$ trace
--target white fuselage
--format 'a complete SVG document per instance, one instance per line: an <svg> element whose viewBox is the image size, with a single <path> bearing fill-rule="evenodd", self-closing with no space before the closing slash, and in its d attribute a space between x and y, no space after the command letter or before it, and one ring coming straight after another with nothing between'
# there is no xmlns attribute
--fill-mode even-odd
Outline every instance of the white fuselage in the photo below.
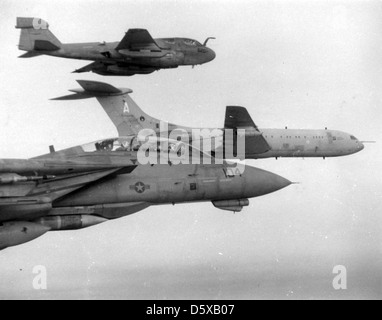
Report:
<svg viewBox="0 0 382 320"><path fill-rule="evenodd" d="M333 130L315 130L293 129L259 129L259 130L267 142L271 149L264 153L251 153L251 144L257 142L250 137L246 137L245 143L246 147L245 158L248 159L267 159L265 158L298 157L304 158L313 157L337 157L349 155L362 151L365 147L358 139L349 133ZM217 132L216 136L220 136L224 135L224 129L207 129L213 132ZM200 138L192 134L192 140Z"/></svg>
<svg viewBox="0 0 382 320"><path fill-rule="evenodd" d="M261 159L265 158L292 157L336 157L354 154L364 149L363 145L360 141L350 134L343 132L331 130L306 130L284 129L259 129L270 146L271 146L271 150L263 154L247 155L247 158Z"/></svg>

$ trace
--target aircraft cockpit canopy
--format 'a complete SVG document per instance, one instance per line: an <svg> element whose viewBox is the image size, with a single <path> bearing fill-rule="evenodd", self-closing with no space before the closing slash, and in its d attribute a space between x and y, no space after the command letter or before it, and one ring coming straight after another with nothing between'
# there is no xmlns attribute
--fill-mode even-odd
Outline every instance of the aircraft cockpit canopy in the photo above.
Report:
<svg viewBox="0 0 382 320"><path fill-rule="evenodd" d="M85 153L108 153L113 152L117 153L136 152L140 151L141 145L146 153L149 150L158 153L165 153L177 155L177 157L183 157L187 158L191 156L196 156L202 159L211 158L211 155L204 153L200 150L195 148L191 145L185 144L184 142L176 140L163 139L152 136L143 141L139 142L137 136L132 136L128 137L123 137L107 139L98 141L81 146L81 147Z"/></svg>
<svg viewBox="0 0 382 320"><path fill-rule="evenodd" d="M166 39L164 39L162 40L168 44L174 45L176 42L175 38L170 38Z"/></svg>
<svg viewBox="0 0 382 320"><path fill-rule="evenodd" d="M101 152L136 152L140 150L141 146L145 144L151 150L161 152L159 151L163 151L163 145L164 140L158 139L155 137L150 137L143 141L138 141L137 136L132 136L128 137L123 137L107 139L91 143L81 146L84 152L88 153ZM182 142L173 140L167 140L166 143L169 152L170 150L183 153L185 146Z"/></svg>
<svg viewBox="0 0 382 320"><path fill-rule="evenodd" d="M191 47L203 47L203 45L199 42L195 40L191 39L175 38L167 38L163 39L160 39L165 43L171 45L179 44L180 45L185 45Z"/></svg>
<svg viewBox="0 0 382 320"><path fill-rule="evenodd" d="M107 139L87 144L82 146L83 150L88 153L95 152L112 152L123 151L127 152L132 151L138 151L140 146L135 136L131 137L126 137Z"/></svg>
<svg viewBox="0 0 382 320"><path fill-rule="evenodd" d="M184 39L183 43L189 46L200 47L203 45L201 43L195 40L189 39Z"/></svg>

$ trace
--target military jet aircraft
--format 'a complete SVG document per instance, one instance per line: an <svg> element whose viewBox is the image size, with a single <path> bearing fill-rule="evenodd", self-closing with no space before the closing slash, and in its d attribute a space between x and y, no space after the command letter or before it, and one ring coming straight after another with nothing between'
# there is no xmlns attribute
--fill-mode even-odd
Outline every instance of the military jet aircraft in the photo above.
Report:
<svg viewBox="0 0 382 320"><path fill-rule="evenodd" d="M207 47L208 40L215 38L207 38L203 44L193 39L179 38L171 38L153 39L146 29L130 29L120 42L75 43L65 44L60 42L49 29L48 23L41 19L35 18L17 18L16 28L21 29L19 49L28 52L20 58L27 58L46 55L64 58L95 61L90 64L73 72L75 73L92 72L106 76L132 76L138 74L149 74L161 69L169 69L181 66L194 66L204 64L213 60L216 56L214 51Z"/></svg>
<svg viewBox="0 0 382 320"><path fill-rule="evenodd" d="M174 140L181 140L189 144L197 141L196 147L202 146L203 152L209 152L217 158L217 154L226 159L259 159L287 157L299 157L303 158L316 157L336 157L349 155L359 152L364 149L364 144L351 134L335 130L313 130L271 129L260 129L254 122L246 109L242 107L230 106L226 109L224 129L197 129L164 122L150 116L141 109L130 96L133 90L116 88L106 83L80 80L81 89L71 90L73 94L52 100L72 100L96 97L118 130L119 137L129 137L128 145L132 146L140 133L150 130L155 135L168 138L172 136ZM241 134L245 138L244 146L240 152L238 138ZM210 151L203 148L204 144L202 139L211 140L207 145L212 146ZM201 136L202 131L207 132L207 136ZM231 134L227 134L230 130Z"/></svg>
<svg viewBox="0 0 382 320"><path fill-rule="evenodd" d="M121 140L104 140L56 152L54 146L50 147L50 153L42 156L27 160L17 159L8 159L0 160L0 250L25 243L35 239L50 231L73 230L85 228L135 213L155 205L210 201L218 209L236 212L240 212L244 207L249 205L249 198L265 195L287 187L291 182L275 174L252 167L246 166L240 171L237 165L228 163L194 164L192 158L194 153L183 153L177 148L170 148L177 156L191 158L189 164L174 164L169 161L156 165L139 163L138 151L128 151ZM167 159L169 151L157 151L156 156Z"/></svg>

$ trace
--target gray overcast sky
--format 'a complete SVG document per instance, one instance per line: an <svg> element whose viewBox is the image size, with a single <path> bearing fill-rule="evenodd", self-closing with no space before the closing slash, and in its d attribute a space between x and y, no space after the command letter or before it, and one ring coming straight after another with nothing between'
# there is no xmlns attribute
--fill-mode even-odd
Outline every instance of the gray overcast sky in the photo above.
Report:
<svg viewBox="0 0 382 320"><path fill-rule="evenodd" d="M77 232L50 233L31 243L0 252L0 299L15 298L129 298L207 298L211 299L264 298L382 298L382 184L381 180L382 104L382 1L136 1L19 1L1 0L0 5L1 50L0 55L0 158L27 158L47 153L49 144L59 149L118 135L96 100L62 103L49 100L77 87L76 79L98 80L134 90L133 97L146 112L161 119L189 126L222 127L226 105L246 105L259 127L322 128L327 127L352 133L362 140L378 140L355 156L335 159L292 159L248 161L249 165L260 167L301 183L271 195L256 199L240 214L234 215L215 209L210 203L154 207L135 215ZM149 29L153 37L185 36L203 41L210 35L218 38L209 44L217 53L216 61L200 67L161 71L148 76L124 77L103 77L92 74L75 75L70 73L88 62L44 57L17 60L19 31L14 28L17 16L41 17L49 22L51 31L63 42L120 41L127 29L136 27ZM41 292L32 289L32 268L42 264L48 269L48 290ZM332 289L333 269L337 265L345 265L348 271L348 291L337 292Z"/></svg>

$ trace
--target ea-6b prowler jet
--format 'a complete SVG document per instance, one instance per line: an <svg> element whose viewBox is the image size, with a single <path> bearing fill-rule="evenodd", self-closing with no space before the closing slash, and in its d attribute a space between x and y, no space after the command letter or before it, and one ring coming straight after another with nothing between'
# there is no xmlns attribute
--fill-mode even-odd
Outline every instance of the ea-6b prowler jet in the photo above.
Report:
<svg viewBox="0 0 382 320"><path fill-rule="evenodd" d="M181 66L194 66L204 64L213 60L216 56L214 51L207 47L208 40L215 38L207 38L203 44L193 39L181 38L169 38L153 39L146 29L130 29L120 42L75 43L65 44L60 42L49 29L48 23L41 19L35 18L17 18L16 28L21 29L19 49L28 52L20 58L27 58L45 55L71 59L89 60L94 62L74 72L78 73L87 72L93 72L101 75L122 76L132 76L138 74L149 74L160 69L169 69Z"/></svg>
<svg viewBox="0 0 382 320"><path fill-rule="evenodd" d="M204 152L227 159L259 159L289 157L299 157L303 158L316 157L336 157L354 154L364 149L364 144L351 134L335 130L312 130L274 129L261 129L254 123L246 108L229 105L226 110L224 129L201 129L191 128L164 122L150 116L143 111L130 96L133 90L116 88L106 83L90 81L79 81L81 89L71 90L74 94L58 98L52 100L72 100L96 97L118 130L119 137L116 141L124 141L125 147L133 149L140 135L154 135L194 144ZM209 145L211 150L205 150L205 141ZM240 139L244 142L240 149ZM207 134L203 137L203 132Z"/></svg>

